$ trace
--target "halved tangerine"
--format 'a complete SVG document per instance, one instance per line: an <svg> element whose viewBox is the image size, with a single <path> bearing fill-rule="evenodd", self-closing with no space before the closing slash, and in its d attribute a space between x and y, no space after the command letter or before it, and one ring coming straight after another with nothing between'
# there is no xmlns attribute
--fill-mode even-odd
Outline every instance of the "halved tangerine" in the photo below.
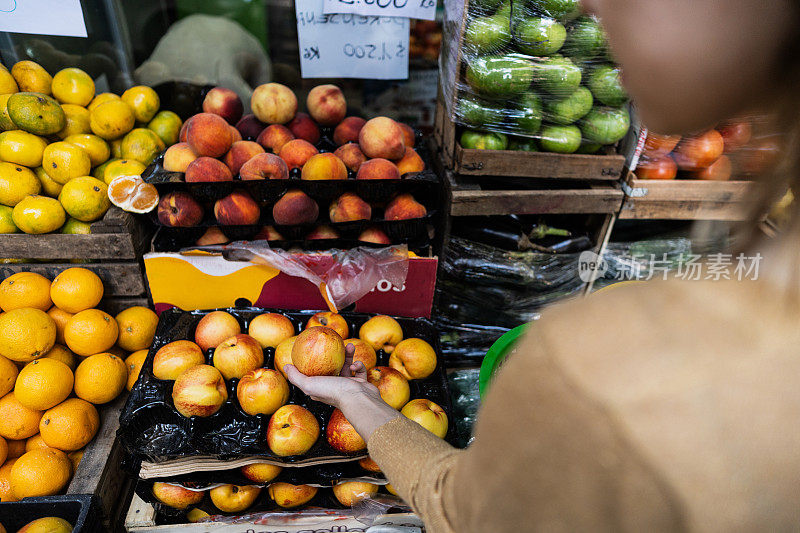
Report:
<svg viewBox="0 0 800 533"><path fill-rule="evenodd" d="M140 176L132 175L128 176L120 176L114 179L108 186L108 196L112 204L128 212L137 213L147 213L154 209L159 203L159 196L155 187L151 184L146 183Z"/></svg>

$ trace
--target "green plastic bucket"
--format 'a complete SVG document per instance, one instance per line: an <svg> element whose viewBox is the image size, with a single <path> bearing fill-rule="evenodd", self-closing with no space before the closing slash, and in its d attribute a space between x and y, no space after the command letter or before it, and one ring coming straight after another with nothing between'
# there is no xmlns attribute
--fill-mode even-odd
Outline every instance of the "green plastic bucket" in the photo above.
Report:
<svg viewBox="0 0 800 533"><path fill-rule="evenodd" d="M483 360L480 368L479 377L479 392L482 399L484 398L489 384L502 365L506 357L514 348L520 336L524 334L529 324L523 324L512 329L504 334L491 346Z"/></svg>

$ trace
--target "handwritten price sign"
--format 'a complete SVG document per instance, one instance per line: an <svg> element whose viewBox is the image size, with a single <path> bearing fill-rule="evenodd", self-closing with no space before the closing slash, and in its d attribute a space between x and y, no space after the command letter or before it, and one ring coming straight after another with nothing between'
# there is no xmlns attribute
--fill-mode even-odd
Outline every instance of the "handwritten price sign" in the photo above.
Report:
<svg viewBox="0 0 800 533"><path fill-rule="evenodd" d="M323 0L295 0L302 78L329 78L406 79L408 73L409 20L405 18L366 16L350 14L323 14Z"/></svg>
<svg viewBox="0 0 800 533"><path fill-rule="evenodd" d="M87 37L87 33L81 7L80 0L0 0L0 31L16 33L66 36Z"/></svg>
<svg viewBox="0 0 800 533"><path fill-rule="evenodd" d="M324 0L324 13L348 13L369 16L389 16L431 20L435 20L436 0Z"/></svg>

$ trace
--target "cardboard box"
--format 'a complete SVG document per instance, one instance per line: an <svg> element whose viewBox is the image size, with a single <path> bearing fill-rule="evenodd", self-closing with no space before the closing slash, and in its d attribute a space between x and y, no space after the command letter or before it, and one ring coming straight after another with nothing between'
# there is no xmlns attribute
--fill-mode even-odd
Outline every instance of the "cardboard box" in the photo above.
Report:
<svg viewBox="0 0 800 533"><path fill-rule="evenodd" d="M156 312L172 307L188 310L227 307L248 303L257 307L291 309L328 309L327 305L318 288L306 279L289 276L271 267L244 262L228 261L217 255L192 255L176 253L149 253L144 255L145 274ZM409 261L409 269L406 283L401 287L395 287L387 281L380 282L377 287L354 304L353 312L378 313L409 317L430 317L438 264L438 258L412 257Z"/></svg>

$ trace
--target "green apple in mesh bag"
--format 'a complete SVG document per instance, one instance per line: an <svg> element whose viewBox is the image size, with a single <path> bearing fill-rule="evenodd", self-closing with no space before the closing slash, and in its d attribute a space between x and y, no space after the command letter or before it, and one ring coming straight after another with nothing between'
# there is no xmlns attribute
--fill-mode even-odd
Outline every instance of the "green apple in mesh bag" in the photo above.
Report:
<svg viewBox="0 0 800 533"><path fill-rule="evenodd" d="M466 73L466 79L471 88L479 95L494 98L506 98L515 96L527 90L533 80L533 67L530 60L518 54L509 54L473 58L468 62Z"/></svg>
<svg viewBox="0 0 800 533"><path fill-rule="evenodd" d="M501 5L503 0L470 0L469 5L469 10L470 14L474 14L478 13L483 14L490 14L496 12Z"/></svg>
<svg viewBox="0 0 800 533"><path fill-rule="evenodd" d="M565 41L567 33L565 27L554 19L534 17L535 18L525 18L516 25L515 30L515 35L517 46L521 51L529 55L540 56L550 55L556 52L561 48Z"/></svg>
<svg viewBox="0 0 800 533"><path fill-rule="evenodd" d="M556 98L552 97L545 100L545 104L544 108L546 120L559 125L567 125L573 123L585 115L591 110L593 103L592 92L588 89L581 86L576 89L572 94L561 98Z"/></svg>
<svg viewBox="0 0 800 533"><path fill-rule="evenodd" d="M518 151L539 152L538 148L534 139L527 137L510 137L508 143L508 149Z"/></svg>
<svg viewBox="0 0 800 533"><path fill-rule="evenodd" d="M509 110L509 114L512 120L521 131L528 134L536 134L540 129L543 115L542 100L538 94L532 91L528 91L519 97L514 108Z"/></svg>
<svg viewBox="0 0 800 533"><path fill-rule="evenodd" d="M598 22L592 18L588 17L583 17L577 21L570 27L562 50L564 54L574 57L591 58L602 56L604 54L607 45L604 31Z"/></svg>
<svg viewBox="0 0 800 533"><path fill-rule="evenodd" d="M595 69L590 76L588 84L594 97L602 103L609 106L619 106L626 102L628 98L620 80L620 72L619 68L608 65L604 65Z"/></svg>
<svg viewBox="0 0 800 533"><path fill-rule="evenodd" d="M533 68L533 77L536 84L544 90L551 94L565 96L570 94L575 91L580 84L582 76L581 71L570 59L559 55L555 55L534 61Z"/></svg>
<svg viewBox="0 0 800 533"><path fill-rule="evenodd" d="M505 110L491 105L469 96L462 96L456 104L456 117L466 124L478 127L497 126L504 122L505 116Z"/></svg>
<svg viewBox="0 0 800 533"><path fill-rule="evenodd" d="M480 54L495 51L507 45L510 41L511 36L510 27L510 10L502 9L499 12L491 16L473 18L466 29L464 36L464 41L466 50Z"/></svg>
<svg viewBox="0 0 800 533"><path fill-rule="evenodd" d="M572 20L580 16L580 4L579 0L533 0L531 6L535 9L545 14L550 17L563 21L567 21Z"/></svg>
<svg viewBox="0 0 800 533"><path fill-rule="evenodd" d="M463 149L471 149L505 150L508 145L508 141L507 136L501 133L493 132L483 132L471 130L466 130L461 134L460 143Z"/></svg>
<svg viewBox="0 0 800 533"><path fill-rule="evenodd" d="M540 133L539 143L543 151L559 153L573 153L581 146L581 132L579 128L573 125L564 126L547 124L543 127Z"/></svg>
<svg viewBox="0 0 800 533"><path fill-rule="evenodd" d="M630 126L630 117L627 109L618 107L594 107L580 122L580 128L585 142L596 144L614 144L623 138L627 132Z"/></svg>

